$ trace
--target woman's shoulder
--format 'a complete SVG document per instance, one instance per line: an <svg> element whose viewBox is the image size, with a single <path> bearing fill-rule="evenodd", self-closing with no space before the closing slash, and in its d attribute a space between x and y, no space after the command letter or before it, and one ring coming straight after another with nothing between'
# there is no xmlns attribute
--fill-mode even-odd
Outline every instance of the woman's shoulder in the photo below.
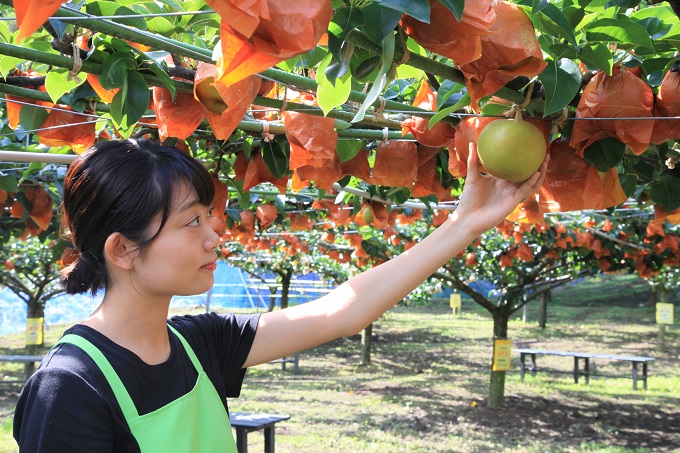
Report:
<svg viewBox="0 0 680 453"><path fill-rule="evenodd" d="M230 330L237 331L252 330L256 329L260 314L240 314L228 313L220 314L212 312L193 315L177 315L169 318L168 323L177 329L182 333L186 332L191 333L195 333L202 332L209 335Z"/></svg>

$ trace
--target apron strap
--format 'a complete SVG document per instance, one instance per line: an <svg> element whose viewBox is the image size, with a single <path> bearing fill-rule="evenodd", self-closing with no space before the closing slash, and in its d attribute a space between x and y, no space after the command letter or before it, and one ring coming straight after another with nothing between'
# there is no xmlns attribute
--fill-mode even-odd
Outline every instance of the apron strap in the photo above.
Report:
<svg viewBox="0 0 680 453"><path fill-rule="evenodd" d="M110 363L99 349L86 339L78 335L73 334L69 334L62 337L55 345L63 343L70 343L80 348L89 355L102 372L110 385L125 417L128 421L138 417L138 412L132 400L118 375L115 371Z"/></svg>
<svg viewBox="0 0 680 453"><path fill-rule="evenodd" d="M183 345L187 354L190 358L196 370L199 375L203 372L203 368L201 364L193 350L183 336L173 327L168 323L169 328L179 339Z"/></svg>

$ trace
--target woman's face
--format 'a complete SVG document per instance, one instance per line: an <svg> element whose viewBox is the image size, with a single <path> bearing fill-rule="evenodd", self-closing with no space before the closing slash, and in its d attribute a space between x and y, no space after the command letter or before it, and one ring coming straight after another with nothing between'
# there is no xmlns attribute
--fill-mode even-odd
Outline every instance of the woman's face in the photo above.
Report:
<svg viewBox="0 0 680 453"><path fill-rule="evenodd" d="M182 184L175 190L172 209L160 235L133 261L131 278L135 287L140 294L148 297L182 295L193 295L202 293L211 288L214 282L213 273L216 267L216 256L215 249L219 244L220 238L211 228L208 223L211 208L200 204L196 191L190 184ZM149 229L152 234L158 230L161 221L160 213Z"/></svg>

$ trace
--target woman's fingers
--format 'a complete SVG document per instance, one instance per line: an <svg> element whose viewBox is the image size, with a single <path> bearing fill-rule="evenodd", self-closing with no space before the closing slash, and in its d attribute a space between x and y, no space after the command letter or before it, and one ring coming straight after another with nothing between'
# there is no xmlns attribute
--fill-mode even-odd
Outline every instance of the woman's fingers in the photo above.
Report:
<svg viewBox="0 0 680 453"><path fill-rule="evenodd" d="M546 156L538 171L533 174L530 178L521 185L517 191L515 199L522 201L539 190L542 185L544 181L546 176L548 163L550 158L549 154L546 154Z"/></svg>

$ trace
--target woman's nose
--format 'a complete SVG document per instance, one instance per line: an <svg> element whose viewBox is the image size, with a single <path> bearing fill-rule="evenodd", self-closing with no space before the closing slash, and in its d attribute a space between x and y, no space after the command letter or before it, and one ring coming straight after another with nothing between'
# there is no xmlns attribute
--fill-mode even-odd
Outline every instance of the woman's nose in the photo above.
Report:
<svg viewBox="0 0 680 453"><path fill-rule="evenodd" d="M226 225L224 219L217 217L209 217L207 224L208 225L207 232L206 245L206 249L214 249L220 245L220 240L221 234L224 230Z"/></svg>

